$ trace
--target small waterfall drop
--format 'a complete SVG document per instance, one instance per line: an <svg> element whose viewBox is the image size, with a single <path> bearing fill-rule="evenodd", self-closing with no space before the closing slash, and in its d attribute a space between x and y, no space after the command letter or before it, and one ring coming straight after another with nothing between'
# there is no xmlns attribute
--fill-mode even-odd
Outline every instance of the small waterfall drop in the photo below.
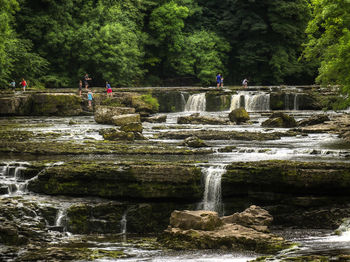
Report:
<svg viewBox="0 0 350 262"><path fill-rule="evenodd" d="M204 182L204 194L202 204L203 204L202 209L207 210L214 211L218 212L219 215L222 215L223 211L221 191L221 178L225 171L225 166L212 166L207 168L203 168Z"/></svg>
<svg viewBox="0 0 350 262"><path fill-rule="evenodd" d="M66 231L66 227L67 213L67 209L66 207L62 207L62 208L58 210L55 221L55 226L60 227L62 227L64 232Z"/></svg>
<svg viewBox="0 0 350 262"><path fill-rule="evenodd" d="M8 194L13 194L22 192L23 184L24 186L25 182L21 177L21 171L26 169L26 167L23 167L24 163L17 163L13 162L15 163L8 163L4 166L2 166L2 168L0 172L0 181L7 190Z"/></svg>
<svg viewBox="0 0 350 262"><path fill-rule="evenodd" d="M264 93L253 93L241 92L236 95L231 96L231 104L230 109L231 111L240 107L244 107L248 112L263 111L269 111L270 109L270 94Z"/></svg>
<svg viewBox="0 0 350 262"><path fill-rule="evenodd" d="M181 92L180 94L181 100L181 111L184 111L186 105L186 101L184 93Z"/></svg>
<svg viewBox="0 0 350 262"><path fill-rule="evenodd" d="M120 230L122 237L122 239L125 243L127 239L126 240L127 232L127 216L129 209L126 209L124 212L120 221Z"/></svg>
<svg viewBox="0 0 350 262"><path fill-rule="evenodd" d="M294 94L294 103L293 110L298 110L299 109L298 100L298 94L296 94L298 93Z"/></svg>
<svg viewBox="0 0 350 262"><path fill-rule="evenodd" d="M185 111L190 112L198 112L205 111L206 109L206 95L205 93L202 93L198 94L194 94L189 97L186 103L185 107Z"/></svg>
<svg viewBox="0 0 350 262"><path fill-rule="evenodd" d="M241 105L241 95L239 94L235 95L232 95L231 98L231 102L230 111L231 111L240 107Z"/></svg>

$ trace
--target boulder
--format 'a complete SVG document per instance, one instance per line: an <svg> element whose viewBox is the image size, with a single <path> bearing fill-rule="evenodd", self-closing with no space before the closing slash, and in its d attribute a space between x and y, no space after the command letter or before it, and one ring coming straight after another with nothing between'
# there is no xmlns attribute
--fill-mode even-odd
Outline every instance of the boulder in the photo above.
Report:
<svg viewBox="0 0 350 262"><path fill-rule="evenodd" d="M231 122L235 122L236 124L240 124L246 122L251 119L250 118L248 112L242 107L235 109L230 112L229 114L229 118Z"/></svg>
<svg viewBox="0 0 350 262"><path fill-rule="evenodd" d="M171 215L169 227L158 237L158 241L167 247L175 249L231 249L250 250L267 254L276 252L291 246L291 243L287 242L281 237L268 233L256 230L252 227L259 224L248 227L235 223L224 223L218 216L217 212L207 211L186 211L174 211ZM261 221L258 217L256 220L261 224ZM246 211L252 215L253 211ZM252 210L257 210L257 208L252 208Z"/></svg>
<svg viewBox="0 0 350 262"><path fill-rule="evenodd" d="M123 107L103 106L96 106L95 108L94 117L96 122L102 124L113 124L113 117L116 116L127 114L132 114L136 113L134 108L127 107Z"/></svg>
<svg viewBox="0 0 350 262"><path fill-rule="evenodd" d="M223 125L228 124L227 121L220 119L215 118L206 116L200 116L200 114L198 113L196 113L189 116L178 117L177 122L179 124L200 124L219 125Z"/></svg>
<svg viewBox="0 0 350 262"><path fill-rule="evenodd" d="M130 123L141 123L140 114L125 114L123 115L113 116L112 118L112 122L113 124L118 126L122 126L126 125Z"/></svg>
<svg viewBox="0 0 350 262"><path fill-rule="evenodd" d="M208 147L207 146L202 139L201 139L196 136L192 136L187 138L186 138L183 143L182 145L196 148L204 147Z"/></svg>
<svg viewBox="0 0 350 262"><path fill-rule="evenodd" d="M330 118L326 115L320 114L322 115L314 115L306 119L300 120L297 124L302 127L304 126L308 126L312 125L321 124L325 122L326 121L330 121Z"/></svg>
<svg viewBox="0 0 350 262"><path fill-rule="evenodd" d="M173 227L182 229L186 230L191 229L208 231L213 230L217 228L223 224L218 216L217 212L201 210L195 211L183 210L185 211L178 211L176 210L171 213L170 221L170 225Z"/></svg>
<svg viewBox="0 0 350 262"><path fill-rule="evenodd" d="M250 227L254 226L256 230L257 228L256 226L260 227L261 226L268 226L272 223L273 219L273 217L265 210L258 206L253 205L244 211L240 213L234 213L233 215L222 217L221 219L224 223L239 224L245 226Z"/></svg>
<svg viewBox="0 0 350 262"><path fill-rule="evenodd" d="M294 117L293 117L281 112L275 112L277 113L273 113L266 121L265 120L262 124L263 127L276 127L285 128L296 127L297 125L296 121L295 121Z"/></svg>
<svg viewBox="0 0 350 262"><path fill-rule="evenodd" d="M145 118L144 122L145 120L145 122L154 123L162 123L166 122L167 116L168 115L159 115L157 116L149 117Z"/></svg>
<svg viewBox="0 0 350 262"><path fill-rule="evenodd" d="M133 132L127 132L116 129L111 128L109 129L100 130L100 132L99 132L103 137L105 140L109 140L120 141L118 140L127 141L134 141L134 139L135 137Z"/></svg>
<svg viewBox="0 0 350 262"><path fill-rule="evenodd" d="M143 129L142 124L139 122L129 122L131 123L126 123L126 124L121 126L120 130L126 132L135 132L142 133Z"/></svg>

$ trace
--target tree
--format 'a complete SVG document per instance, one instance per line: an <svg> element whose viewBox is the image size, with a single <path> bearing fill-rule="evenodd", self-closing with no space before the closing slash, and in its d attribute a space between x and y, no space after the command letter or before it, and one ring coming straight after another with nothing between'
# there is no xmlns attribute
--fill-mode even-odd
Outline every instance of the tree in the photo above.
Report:
<svg viewBox="0 0 350 262"><path fill-rule="evenodd" d="M350 5L348 0L340 0L336 2L329 0L312 0L313 14L313 18L309 23L307 28L308 38L308 42L305 49L305 57L316 60L320 62L319 74L316 80L318 83L327 84L334 84L341 85L341 89L347 99L347 104L350 104L350 47Z"/></svg>
<svg viewBox="0 0 350 262"><path fill-rule="evenodd" d="M197 31L185 37L182 50L171 62L172 67L181 75L187 75L194 76L203 84L207 85L213 83L215 75L219 72L222 72L225 76L225 63L227 59L227 54L230 49L228 42L214 33L201 30L202 31Z"/></svg>
<svg viewBox="0 0 350 262"><path fill-rule="evenodd" d="M305 64L301 63L298 59L302 51L302 44L306 36L304 32L310 15L307 0L268 0L264 1L250 0L224 0L219 2L214 0L198 0L203 9L203 14L200 19L204 21L205 25L229 41L231 46L230 60L228 66L233 82L240 83L243 78L247 76L256 84L278 84L283 83L288 79L294 82L298 81L295 76L305 78L300 75L305 71Z"/></svg>
<svg viewBox="0 0 350 262"><path fill-rule="evenodd" d="M12 60L7 51L9 46L13 45L15 40L14 33L13 28L12 30L12 25L14 18L15 11L19 8L17 1L13 0L0 0L0 84L6 84L9 79L12 69Z"/></svg>

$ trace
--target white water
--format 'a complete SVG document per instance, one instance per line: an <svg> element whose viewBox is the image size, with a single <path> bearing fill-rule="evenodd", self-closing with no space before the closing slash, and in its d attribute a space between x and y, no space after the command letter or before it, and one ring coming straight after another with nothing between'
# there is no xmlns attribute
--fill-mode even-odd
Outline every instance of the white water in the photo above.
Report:
<svg viewBox="0 0 350 262"><path fill-rule="evenodd" d="M263 92L257 93L251 93L241 92L236 95L231 96L231 102L230 111L231 111L240 107L244 107L248 112L265 111L269 111L270 109L270 94L264 93Z"/></svg>
<svg viewBox="0 0 350 262"><path fill-rule="evenodd" d="M7 186L8 190L8 194L23 193L24 186L25 182L21 178L21 171L26 169L26 167L22 166L26 163L17 163L13 162L15 163L8 163L4 166L2 168L0 172L0 184L4 186Z"/></svg>
<svg viewBox="0 0 350 262"><path fill-rule="evenodd" d="M65 230L66 228L66 223L67 213L67 209L66 207L62 207L62 208L58 210L56 217L55 224L55 226L59 226L63 228L63 231L67 231Z"/></svg>
<svg viewBox="0 0 350 262"><path fill-rule="evenodd" d="M223 213L222 203L221 186L221 180L222 176L225 171L225 166L223 165L219 165L221 166L212 166L203 168L204 180L204 187L205 185L204 191L203 202L202 200L203 205L202 209L205 210L215 211L219 213L219 215Z"/></svg>
<svg viewBox="0 0 350 262"><path fill-rule="evenodd" d="M128 210L127 210L123 213L122 218L120 222L121 226L121 234L126 235L127 231L127 214Z"/></svg>
<svg viewBox="0 0 350 262"><path fill-rule="evenodd" d="M185 107L185 111L190 112L200 112L205 111L206 107L206 100L205 93L202 93L198 94L194 94L189 97L186 103Z"/></svg>

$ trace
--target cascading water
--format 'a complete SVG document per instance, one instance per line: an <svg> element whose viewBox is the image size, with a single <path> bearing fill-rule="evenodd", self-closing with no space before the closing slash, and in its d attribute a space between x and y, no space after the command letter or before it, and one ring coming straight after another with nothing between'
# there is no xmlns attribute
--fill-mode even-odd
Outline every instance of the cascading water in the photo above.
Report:
<svg viewBox="0 0 350 262"><path fill-rule="evenodd" d="M293 108L294 110L298 110L299 106L298 105L298 94L296 94L298 93L294 94L294 103L292 104L294 104Z"/></svg>
<svg viewBox="0 0 350 262"><path fill-rule="evenodd" d="M231 103L230 110L232 110L236 109L240 107L244 107L247 111L251 112L260 111L269 111L270 109L270 94L264 93L252 93L254 94L243 92L241 92L236 95L231 96Z"/></svg>
<svg viewBox="0 0 350 262"><path fill-rule="evenodd" d="M66 232L66 224L67 212L67 208L63 207L62 208L58 210L56 217L55 224L55 226L60 227L62 227L64 232L65 230Z"/></svg>
<svg viewBox="0 0 350 262"><path fill-rule="evenodd" d="M185 95L182 93L180 93L181 101L181 107L182 111L185 109L186 103Z"/></svg>
<svg viewBox="0 0 350 262"><path fill-rule="evenodd" d="M27 168L23 166L23 163L9 163L2 167L2 168L0 172L0 181L5 189L7 185L7 188L8 194L13 194L17 192L22 192L23 186L25 183L21 178L21 170L23 170Z"/></svg>
<svg viewBox="0 0 350 262"><path fill-rule="evenodd" d="M192 112L198 112L205 111L206 109L206 95L205 93L202 93L198 94L194 94L189 97L186 103L185 107L185 111Z"/></svg>
<svg viewBox="0 0 350 262"><path fill-rule="evenodd" d="M221 192L221 178L225 171L225 166L213 166L209 167L203 168L204 180L204 194L202 204L202 209L205 210L216 211L220 215L224 214L223 213L222 199Z"/></svg>

